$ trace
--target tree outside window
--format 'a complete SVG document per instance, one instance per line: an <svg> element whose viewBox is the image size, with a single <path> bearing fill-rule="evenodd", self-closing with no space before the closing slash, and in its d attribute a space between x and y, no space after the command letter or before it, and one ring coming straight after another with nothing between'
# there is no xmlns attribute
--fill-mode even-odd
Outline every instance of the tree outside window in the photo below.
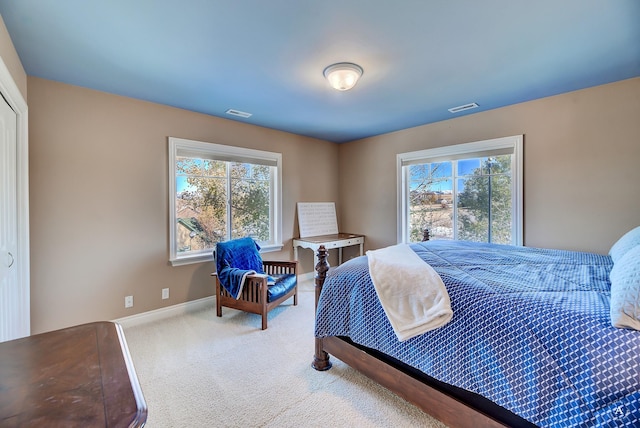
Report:
<svg viewBox="0 0 640 428"><path fill-rule="evenodd" d="M511 203L512 199L511 176L511 154L501 156L469 160L479 165L473 167L469 174L458 178L457 207L457 239L478 242L489 242L505 244L512 243Z"/></svg>
<svg viewBox="0 0 640 428"><path fill-rule="evenodd" d="M179 227L186 224L192 225L189 236L181 235L178 242L178 252L211 248L218 242L241 237L250 236L259 241L270 241L270 220L269 216L271 171L269 166L246 163L217 161L194 158L179 157L176 166L177 175L176 180L186 186L181 191L179 187L176 195L177 223Z"/></svg>

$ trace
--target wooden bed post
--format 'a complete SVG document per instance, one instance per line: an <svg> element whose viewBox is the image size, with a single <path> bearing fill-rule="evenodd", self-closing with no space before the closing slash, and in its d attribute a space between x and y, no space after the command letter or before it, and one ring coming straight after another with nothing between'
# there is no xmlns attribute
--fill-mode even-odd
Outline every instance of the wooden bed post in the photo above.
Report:
<svg viewBox="0 0 640 428"><path fill-rule="evenodd" d="M330 266L327 260L328 252L323 244L321 245L318 250L317 254L318 262L315 267L316 272L315 279L315 308L317 313L318 303L325 279ZM319 338L315 338L315 349L314 358L312 364L313 368L319 371L324 371L329 369L333 366L329 360L329 354L323 350L323 339Z"/></svg>
<svg viewBox="0 0 640 428"><path fill-rule="evenodd" d="M429 228L425 228L423 232L423 237L422 242L425 242L430 240L430 230Z"/></svg>

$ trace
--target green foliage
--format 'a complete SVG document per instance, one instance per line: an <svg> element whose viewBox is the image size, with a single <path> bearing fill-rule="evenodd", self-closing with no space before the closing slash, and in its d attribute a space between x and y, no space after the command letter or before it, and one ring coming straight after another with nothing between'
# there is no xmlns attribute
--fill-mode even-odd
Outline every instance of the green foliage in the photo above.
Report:
<svg viewBox="0 0 640 428"><path fill-rule="evenodd" d="M469 176L459 180L464 183L464 190L458 194L458 239L480 242L511 243L511 186L510 171L511 159L509 155L490 158L485 158L480 166Z"/></svg>
<svg viewBox="0 0 640 428"><path fill-rule="evenodd" d="M430 227L433 238L453 238L445 232L451 229L452 221L451 194L444 194L438 190L443 186L451 187L451 162L443 162L439 163L411 165L410 169L411 189L409 196L409 214L411 220L409 226L409 238L411 242L422 241L425 227Z"/></svg>
<svg viewBox="0 0 640 428"><path fill-rule="evenodd" d="M269 240L269 223L270 197L268 175L269 168L265 166L254 166L252 168L258 170L250 174L251 178L244 178L232 179L232 238L237 238L250 235L258 240L265 241ZM238 165L247 166L247 164L236 164ZM252 177L258 177L261 179L255 179Z"/></svg>
<svg viewBox="0 0 640 428"><path fill-rule="evenodd" d="M258 240L268 241L270 237L270 167L243 163L228 163L222 161L188 158L179 158L177 165L177 174L186 176L188 189L177 195L177 218L190 217L195 219L202 229L195 232L195 236L187 243L179 242L177 247L186 250L192 250L212 248L216 243L231 238L251 236ZM231 228L227 223L229 207L231 211ZM230 184L226 174L229 165ZM231 190L231 197L228 196L228 186ZM230 207L226 202L230 200Z"/></svg>
<svg viewBox="0 0 640 428"><path fill-rule="evenodd" d="M410 240L414 242L422 240L424 227L430 227L433 239L453 239L453 228L457 226L457 239L480 242L511 243L512 204L511 193L511 155L476 159L479 166L466 171L466 175L457 177L457 225L453 225L453 195L438 191L441 183L451 184L452 177L450 163L445 162L432 164L414 165L410 167L411 186L409 207L410 223ZM473 165L472 159L467 165Z"/></svg>

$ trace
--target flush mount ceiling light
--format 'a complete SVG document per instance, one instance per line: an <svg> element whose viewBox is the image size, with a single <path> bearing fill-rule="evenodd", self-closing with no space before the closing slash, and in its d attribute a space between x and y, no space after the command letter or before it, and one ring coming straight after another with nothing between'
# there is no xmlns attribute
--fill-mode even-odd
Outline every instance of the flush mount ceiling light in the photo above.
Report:
<svg viewBox="0 0 640 428"><path fill-rule="evenodd" d="M338 63L328 66L323 73L333 88L340 91L345 91L354 87L359 79L362 75L363 71L361 67L355 64L346 62L344 63Z"/></svg>

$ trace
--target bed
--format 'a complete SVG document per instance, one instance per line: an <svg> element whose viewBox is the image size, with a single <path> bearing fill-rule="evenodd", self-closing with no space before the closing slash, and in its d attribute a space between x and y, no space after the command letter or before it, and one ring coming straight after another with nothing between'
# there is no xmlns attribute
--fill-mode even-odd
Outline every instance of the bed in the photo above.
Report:
<svg viewBox="0 0 640 428"><path fill-rule="evenodd" d="M369 274L367 256L361 256L329 270L326 249L319 249L316 279L316 312L314 369L326 370L331 367L330 354L357 369L450 426L548 426L557 427L586 426L640 426L640 330L612 327L610 274L615 263L611 256L579 252L454 241L435 241L410 244L411 249L437 272L449 293L454 317L443 326L403 341L396 337L377 296ZM627 259L638 265L632 253Z"/></svg>

